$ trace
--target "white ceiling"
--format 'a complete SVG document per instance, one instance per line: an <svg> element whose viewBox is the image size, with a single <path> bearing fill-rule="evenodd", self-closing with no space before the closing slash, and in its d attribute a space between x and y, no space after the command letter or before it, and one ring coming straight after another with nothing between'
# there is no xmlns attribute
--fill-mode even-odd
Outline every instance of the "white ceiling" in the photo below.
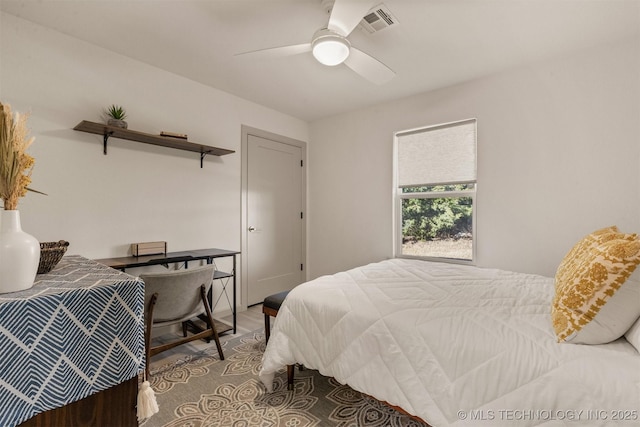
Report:
<svg viewBox="0 0 640 427"><path fill-rule="evenodd" d="M308 121L451 85L539 60L629 37L640 37L640 0L383 0L400 24L372 34L356 28L349 38L353 45L377 58L396 72L396 77L388 83L378 86L368 82L345 66L329 67L318 64L309 53L273 59L258 59L234 54L263 48L309 42L314 32L327 24L328 16L318 0L72 0L0 0L0 10L174 73Z"/></svg>

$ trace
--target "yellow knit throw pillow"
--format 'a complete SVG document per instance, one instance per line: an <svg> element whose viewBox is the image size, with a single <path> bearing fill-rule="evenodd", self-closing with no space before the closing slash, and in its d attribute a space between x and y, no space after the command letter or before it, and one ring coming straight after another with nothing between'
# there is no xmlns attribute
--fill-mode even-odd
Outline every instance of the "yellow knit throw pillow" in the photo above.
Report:
<svg viewBox="0 0 640 427"><path fill-rule="evenodd" d="M556 286L559 281L563 283L566 279L565 276L573 274L573 272L579 265L582 261L587 251L593 247L610 240L617 238L623 238L625 235L619 231L616 225L597 230L586 236L576 243L572 248L565 256L558 267L555 275L556 281Z"/></svg>
<svg viewBox="0 0 640 427"><path fill-rule="evenodd" d="M573 258L565 263L556 275L556 291L552 307L552 323L559 342L565 341L574 343L599 344L612 341L623 335L640 315L640 306L637 299L640 294L638 282L629 280L627 287L623 287L640 262L640 241L635 234L623 234L610 230L588 238L586 244L574 251ZM614 301L610 307L604 308L610 301ZM594 242L599 240L599 235L602 242L598 244Z"/></svg>

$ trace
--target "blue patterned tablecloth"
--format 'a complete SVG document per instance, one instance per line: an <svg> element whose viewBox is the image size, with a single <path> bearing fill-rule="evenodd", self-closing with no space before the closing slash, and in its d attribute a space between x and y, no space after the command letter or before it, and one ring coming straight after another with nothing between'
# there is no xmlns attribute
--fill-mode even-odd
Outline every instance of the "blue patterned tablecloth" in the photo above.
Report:
<svg viewBox="0 0 640 427"><path fill-rule="evenodd" d="M41 412L60 407L116 385L137 375L144 367L144 285L141 280L80 256L65 256L51 273L36 276L35 286L27 290L0 295L0 426L14 426Z"/></svg>

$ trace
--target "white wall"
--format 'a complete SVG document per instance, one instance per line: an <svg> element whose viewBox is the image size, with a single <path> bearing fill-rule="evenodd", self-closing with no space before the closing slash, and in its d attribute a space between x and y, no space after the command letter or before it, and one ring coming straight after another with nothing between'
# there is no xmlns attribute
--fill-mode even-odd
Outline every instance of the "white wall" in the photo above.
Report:
<svg viewBox="0 0 640 427"><path fill-rule="evenodd" d="M308 142L308 124L303 121L28 22L7 14L1 14L0 99L18 111L30 111L29 126L36 140L29 152L36 158L31 187L49 194L45 196L30 193L19 202L23 229L42 241L69 240L69 253L92 258L127 256L132 242L165 240L170 251L215 247L241 251L241 128L243 124ZM102 136L71 130L82 120L102 122L102 108L115 103L127 108L129 129L155 134L164 131L187 133L191 141L233 150L237 153L219 157L207 156L201 170L199 154L110 138L107 157L102 154ZM241 254L238 259L238 302L242 299ZM229 272L232 267L230 258L216 261L219 268ZM225 312L229 309L224 298L216 310ZM138 274L144 269L129 269L129 274Z"/></svg>
<svg viewBox="0 0 640 427"><path fill-rule="evenodd" d="M171 250L213 246L240 250L240 144L242 124L309 142L308 275L314 277L392 256L391 189L393 131L474 117L478 118L479 178L478 201L478 265L552 275L561 257L578 238L596 228L616 223L625 230L640 231L640 61L636 39L431 92L307 124L297 119L8 15L1 13L0 99L21 111L32 111L29 123L36 141L31 151L36 159L32 185L50 196L30 194L19 203L24 228L42 241L64 239L71 241L70 252L93 258L125 255L131 242L167 239ZM202 170L195 154L115 139L111 139L108 156L102 156L101 137L71 130L81 120L101 121L101 108L115 102L128 108L130 128L155 134L162 130L188 133L191 140L238 151L233 155L207 158Z"/></svg>
<svg viewBox="0 0 640 427"><path fill-rule="evenodd" d="M478 126L477 265L535 273L551 276L565 253L581 236L601 227L616 224L625 231L640 233L640 42L634 39L502 73L452 87L317 121L311 124L311 143L309 147L309 242L310 276L315 277L392 256L392 136L395 131L476 117Z"/></svg>
<svg viewBox="0 0 640 427"><path fill-rule="evenodd" d="M1 14L0 99L19 111L31 111L29 125L36 140L30 151L36 160L31 187L49 194L45 196L29 193L19 204L23 228L41 241L65 239L71 242L69 252L93 258L127 255L131 242L166 240L170 250L215 247L240 250L240 149L242 124L301 140L308 141L308 124L303 121L80 41L7 14ZM191 141L236 150L234 154L221 157L208 156L200 170L198 154L115 139L109 141L108 156L102 155L102 137L72 130L81 120L102 121L102 109L112 103L121 104L127 108L129 129L156 134L163 130L186 133Z"/></svg>

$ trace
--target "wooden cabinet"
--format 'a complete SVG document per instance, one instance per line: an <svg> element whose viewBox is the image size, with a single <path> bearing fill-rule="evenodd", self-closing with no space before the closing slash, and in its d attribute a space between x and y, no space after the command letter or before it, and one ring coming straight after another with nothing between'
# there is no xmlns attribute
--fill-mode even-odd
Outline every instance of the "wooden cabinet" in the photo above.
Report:
<svg viewBox="0 0 640 427"><path fill-rule="evenodd" d="M40 427L63 426L85 427L96 426L125 427L138 427L136 408L138 385L138 376L115 386L59 408L40 413L19 425L19 427Z"/></svg>

